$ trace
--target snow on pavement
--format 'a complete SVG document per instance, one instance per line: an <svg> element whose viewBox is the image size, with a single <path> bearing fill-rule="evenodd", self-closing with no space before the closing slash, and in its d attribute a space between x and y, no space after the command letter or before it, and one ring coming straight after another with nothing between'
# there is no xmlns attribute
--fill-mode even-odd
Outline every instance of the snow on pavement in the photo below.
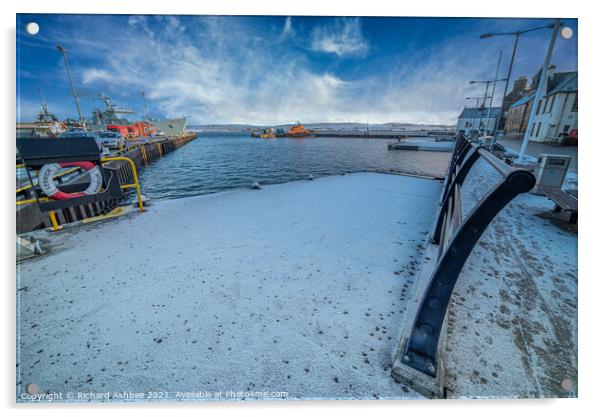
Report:
<svg viewBox="0 0 602 417"><path fill-rule="evenodd" d="M392 379L389 368L399 341L407 288L411 288L434 217L441 186L439 181L375 173L362 173L265 187L260 191L244 190L154 203L145 214L134 213L112 221L70 228L55 234L43 231L37 233L47 254L18 265L18 394L30 383L37 383L41 392L168 391L173 401L175 391L287 391L289 398L419 398L417 394Z"/></svg>
<svg viewBox="0 0 602 417"><path fill-rule="evenodd" d="M446 382L453 397L519 398L548 397L575 397L577 390L577 235L566 227L566 222L551 215L554 204L545 197L528 193L520 195L498 214L483 235L469 258L458 280L448 313L449 323L445 364L448 370ZM478 161L467 178L463 192L463 211L466 215L490 185L500 177L485 161Z"/></svg>

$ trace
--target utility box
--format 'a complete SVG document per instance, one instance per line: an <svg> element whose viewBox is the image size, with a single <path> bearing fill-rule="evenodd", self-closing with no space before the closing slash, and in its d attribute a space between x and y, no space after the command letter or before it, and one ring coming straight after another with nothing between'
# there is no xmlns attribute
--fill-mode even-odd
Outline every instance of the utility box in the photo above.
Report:
<svg viewBox="0 0 602 417"><path fill-rule="evenodd" d="M561 188L565 178L570 163L571 157L565 155L541 154L538 159L538 163L535 171L536 181L535 187L533 188L532 192L543 196L545 187L552 187Z"/></svg>

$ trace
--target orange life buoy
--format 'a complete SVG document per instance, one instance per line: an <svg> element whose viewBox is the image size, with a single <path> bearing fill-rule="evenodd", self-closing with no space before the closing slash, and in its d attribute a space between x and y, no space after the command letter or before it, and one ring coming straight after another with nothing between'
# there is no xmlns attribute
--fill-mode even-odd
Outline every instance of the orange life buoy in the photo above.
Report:
<svg viewBox="0 0 602 417"><path fill-rule="evenodd" d="M97 165L91 162L80 161L82 162L56 163L46 164L41 168L38 176L38 181L41 191L50 198L56 200L62 200L94 194L98 193L103 183L102 173ZM68 167L78 167L87 171L90 176L90 183L86 189L82 192L74 193L67 193L59 190L54 180L54 178L59 170Z"/></svg>

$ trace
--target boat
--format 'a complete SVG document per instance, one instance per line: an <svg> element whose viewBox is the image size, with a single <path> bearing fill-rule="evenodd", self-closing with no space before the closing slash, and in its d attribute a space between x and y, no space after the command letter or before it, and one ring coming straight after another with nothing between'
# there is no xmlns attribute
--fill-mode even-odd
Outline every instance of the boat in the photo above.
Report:
<svg viewBox="0 0 602 417"><path fill-rule="evenodd" d="M17 137L28 137L51 138L55 138L67 130L67 127L65 123L61 123L56 116L48 111L47 105L42 98L41 105L41 110L38 114L36 120L32 122L18 122L16 125L16 129Z"/></svg>
<svg viewBox="0 0 602 417"><path fill-rule="evenodd" d="M100 97L104 104L104 110L97 108L92 111L92 118L86 123L89 130L108 130L117 132L127 138L154 137L158 132L162 132L161 136L166 137L176 137L184 134L186 127L186 117L167 119L148 119L145 121L130 122L124 115L132 115L137 113L129 109L117 107L108 95L101 94Z"/></svg>
<svg viewBox="0 0 602 417"><path fill-rule="evenodd" d="M259 131L252 132L250 136L257 138L262 138L266 139L271 138L275 138L276 136L275 132L273 128L266 128Z"/></svg>
<svg viewBox="0 0 602 417"><path fill-rule="evenodd" d="M180 118L164 119L149 119L150 124L156 128L158 132L162 132L163 136L173 137L182 135L186 130L187 120L184 116Z"/></svg>
<svg viewBox="0 0 602 417"><path fill-rule="evenodd" d="M307 130L304 126L299 123L301 122L298 122L288 130L285 134L286 137L295 137L300 138L307 137L311 135L311 132Z"/></svg>

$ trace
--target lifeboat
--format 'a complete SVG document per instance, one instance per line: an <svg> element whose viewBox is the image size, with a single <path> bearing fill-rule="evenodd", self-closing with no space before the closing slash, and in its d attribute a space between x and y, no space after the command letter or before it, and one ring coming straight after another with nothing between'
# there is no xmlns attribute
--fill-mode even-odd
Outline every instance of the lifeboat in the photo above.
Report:
<svg viewBox="0 0 602 417"><path fill-rule="evenodd" d="M296 124L290 128L286 134L286 136L291 137L306 137L310 135L310 132L302 125L298 122Z"/></svg>

